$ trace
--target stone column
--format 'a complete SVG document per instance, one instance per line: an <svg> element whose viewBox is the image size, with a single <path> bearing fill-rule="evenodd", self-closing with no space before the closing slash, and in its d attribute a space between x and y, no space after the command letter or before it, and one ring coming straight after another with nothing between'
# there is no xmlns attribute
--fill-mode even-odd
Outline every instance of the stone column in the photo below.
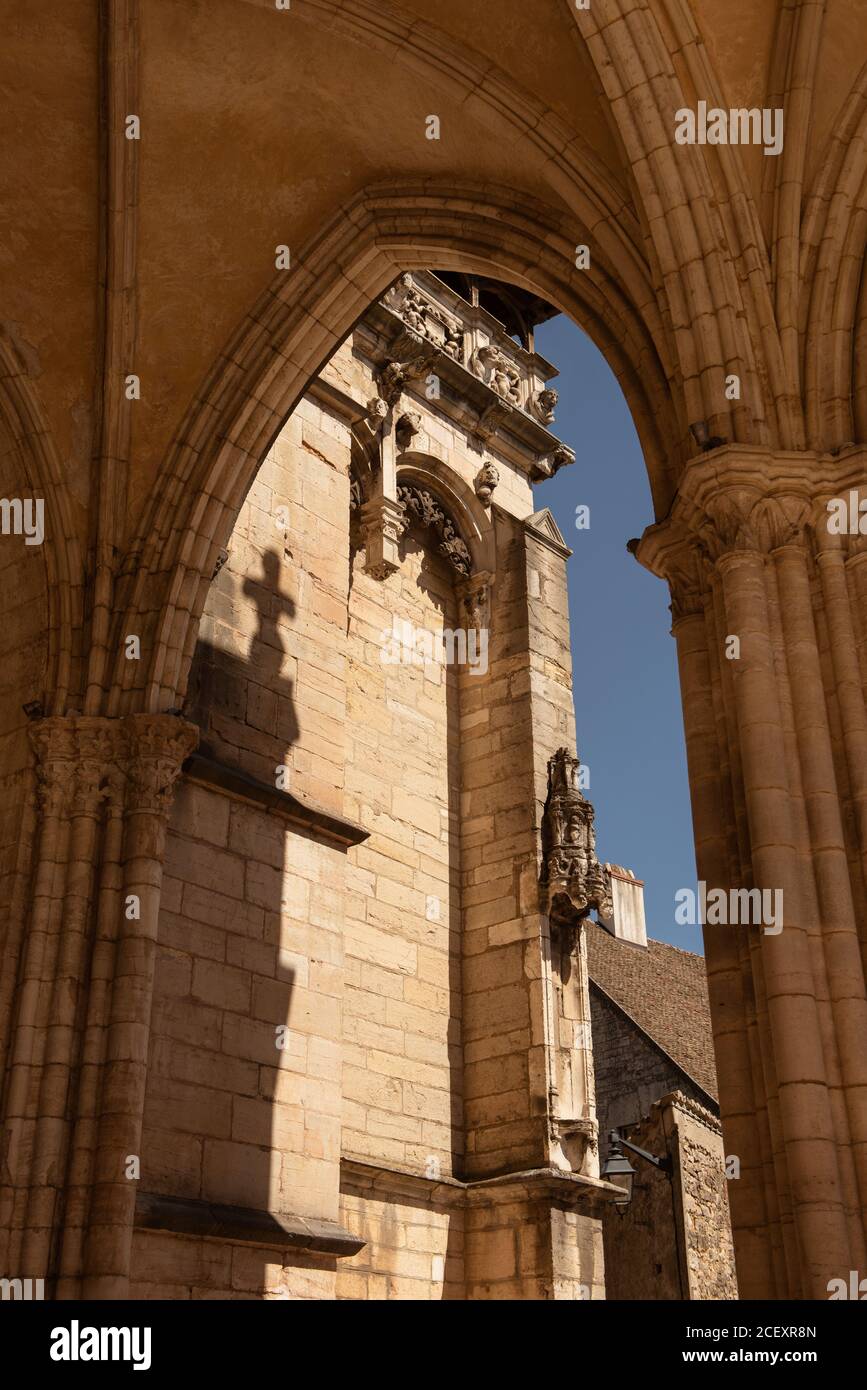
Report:
<svg viewBox="0 0 867 1390"><path fill-rule="evenodd" d="M762 920L704 927L726 1149L741 1160L741 1175L730 1191L741 1297L828 1297L828 1282L865 1263L864 1211L867 1200L867 995L864 967L865 802L867 755L864 668L859 665L857 635L865 630L864 596L846 570L848 539L829 528L829 499L846 496L865 471L865 457L855 451L835 459L723 448L689 465L667 522L647 530L638 550L639 560L671 583L680 666L699 873L710 889L759 889L783 895L782 931Z"/></svg>
<svg viewBox="0 0 867 1390"><path fill-rule="evenodd" d="M141 1126L150 1014L150 1001L165 831L175 780L198 735L194 727L169 715L131 715L119 720L74 716L46 719L32 726L31 737L36 755L39 816L32 870L32 893L19 961L5 963L19 978L2 1099L4 1147L0 1204L0 1260L10 1276L46 1278L50 1291L72 1296L80 1292L82 1230L91 1221L86 1291L97 1298L125 1293L135 1186L115 1164L119 1148L132 1155Z"/></svg>

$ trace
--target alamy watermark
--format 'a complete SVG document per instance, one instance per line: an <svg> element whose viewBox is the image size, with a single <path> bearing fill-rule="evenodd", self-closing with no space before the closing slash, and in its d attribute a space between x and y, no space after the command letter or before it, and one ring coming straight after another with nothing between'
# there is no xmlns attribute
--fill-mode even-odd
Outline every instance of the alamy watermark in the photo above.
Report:
<svg viewBox="0 0 867 1390"><path fill-rule="evenodd" d="M675 922L679 925L743 925L762 926L766 935L778 935L783 927L783 889L708 889L705 881L699 881L696 891L686 888L675 891Z"/></svg>
<svg viewBox="0 0 867 1390"><path fill-rule="evenodd" d="M0 1301L43 1301L45 1296L43 1279L23 1278L0 1278Z"/></svg>
<svg viewBox="0 0 867 1390"><path fill-rule="evenodd" d="M385 665L411 665L442 664L469 667L472 675L486 675L488 668L488 629L445 629L440 632L416 627L408 620L395 618L391 629L384 629L380 637L381 647L380 662Z"/></svg>
<svg viewBox="0 0 867 1390"><path fill-rule="evenodd" d="M784 111L780 108L709 108L707 101L698 101L696 110L681 108L675 112L675 139L677 144L722 145L763 145L765 156L777 156L782 152L784 135Z"/></svg>
<svg viewBox="0 0 867 1390"><path fill-rule="evenodd" d="M44 538L44 499L1 498L0 503L0 534L5 535L13 534L24 536L26 545L42 545Z"/></svg>

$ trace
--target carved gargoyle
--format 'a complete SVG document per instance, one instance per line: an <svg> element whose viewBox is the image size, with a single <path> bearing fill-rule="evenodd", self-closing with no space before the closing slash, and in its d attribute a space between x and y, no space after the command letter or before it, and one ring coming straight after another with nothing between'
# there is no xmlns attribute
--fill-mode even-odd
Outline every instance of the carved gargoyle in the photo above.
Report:
<svg viewBox="0 0 867 1390"><path fill-rule="evenodd" d="M579 788L579 760L561 747L548 762L548 793L542 824L543 865L540 881L543 905L555 926L577 927L593 910L608 918L613 913L610 876L597 859L594 823L594 809Z"/></svg>

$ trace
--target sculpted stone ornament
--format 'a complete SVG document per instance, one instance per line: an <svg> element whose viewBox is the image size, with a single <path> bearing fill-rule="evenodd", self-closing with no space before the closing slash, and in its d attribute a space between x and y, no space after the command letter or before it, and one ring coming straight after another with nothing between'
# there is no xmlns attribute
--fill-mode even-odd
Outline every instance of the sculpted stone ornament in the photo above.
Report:
<svg viewBox="0 0 867 1390"><path fill-rule="evenodd" d="M449 562L459 575L466 576L472 572L472 558L468 548L459 535L453 522L430 492L413 484L398 484L398 499L404 510L406 530L413 521L422 526L431 528L439 538L438 550Z"/></svg>
<svg viewBox="0 0 867 1390"><path fill-rule="evenodd" d="M554 423L556 410L559 400L559 393L554 388L546 388L532 394L530 402L532 412L543 425L548 426Z"/></svg>
<svg viewBox="0 0 867 1390"><path fill-rule="evenodd" d="M415 411L409 411L402 414L399 418L396 425L396 437L398 444L403 450L410 447L414 438L421 432L422 420L421 414Z"/></svg>
<svg viewBox="0 0 867 1390"><path fill-rule="evenodd" d="M470 434L484 445L494 438L509 415L508 407L501 402L497 401L488 406L475 423L470 425Z"/></svg>
<svg viewBox="0 0 867 1390"><path fill-rule="evenodd" d="M530 475L532 481L541 481L552 477L563 467L574 464L576 458L574 451L564 445L560 445L549 454L541 455L538 459Z"/></svg>
<svg viewBox="0 0 867 1390"><path fill-rule="evenodd" d="M490 591L486 575L473 576L468 580L466 589L461 596L461 606L465 615L468 628L479 633L490 627Z"/></svg>
<svg viewBox="0 0 867 1390"><path fill-rule="evenodd" d="M474 480L474 486L476 494L485 507L491 507L493 493L499 482L499 471L493 463L489 461L484 464Z"/></svg>
<svg viewBox="0 0 867 1390"><path fill-rule="evenodd" d="M392 359L384 366L379 375L380 392L388 407L396 407L403 391L411 381L422 379L431 368L436 354L417 335L407 334L391 345ZM426 347L425 351L419 351L419 347Z"/></svg>
<svg viewBox="0 0 867 1390"><path fill-rule="evenodd" d="M610 876L597 859L594 824L595 811L578 786L580 762L565 748L560 748L548 762L548 795L542 824L543 864L540 882L544 905L554 925L576 927L594 910L602 916L610 917L613 912Z"/></svg>
<svg viewBox="0 0 867 1390"><path fill-rule="evenodd" d="M362 503L358 509L365 551L365 571L379 581L384 581L399 570L399 543L405 527L404 509L400 502L382 496Z"/></svg>
<svg viewBox="0 0 867 1390"><path fill-rule="evenodd" d="M513 406L521 407L520 373L501 350L493 345L487 345L478 349L473 353L470 363L470 367L474 375L484 382L499 396Z"/></svg>
<svg viewBox="0 0 867 1390"><path fill-rule="evenodd" d="M396 343L405 348L419 345L419 340L424 340L457 361L462 361L464 335L442 312L417 289L410 274L405 274L385 297L382 302L386 308L397 314L406 326L408 334L399 336Z"/></svg>

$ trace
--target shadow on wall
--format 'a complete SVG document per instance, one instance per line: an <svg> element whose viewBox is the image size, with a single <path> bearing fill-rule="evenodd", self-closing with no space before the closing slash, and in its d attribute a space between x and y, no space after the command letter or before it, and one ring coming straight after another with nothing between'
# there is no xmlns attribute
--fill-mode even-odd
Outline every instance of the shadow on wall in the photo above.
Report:
<svg viewBox="0 0 867 1390"><path fill-rule="evenodd" d="M187 708L188 715L201 729L200 750L238 766L272 784L275 776L274 754L291 750L300 732L293 691L295 682L284 674L292 665L279 626L281 615L291 619L297 615L295 599L281 592L281 557L276 550L267 550L262 556L262 574L243 578L242 593L255 604L256 624L245 652L241 650L248 609L238 604L229 572L224 567L212 585L191 670Z"/></svg>
<svg viewBox="0 0 867 1390"><path fill-rule="evenodd" d="M324 1297L337 1261L327 1248L328 1224L303 1219L305 1204L292 1200L295 1187L315 1188L311 1167L299 1174L296 1158L329 1143L322 1126L338 1126L337 1107L314 1095L336 1089L326 1076L332 1059L318 1034L307 986L317 952L309 949L312 932L302 863L321 867L329 852L279 814L255 796L251 778L271 795L300 731L294 695L293 664L280 625L296 616L295 600L282 592L281 556L271 549L261 556L261 573L242 577L224 568L212 586L191 673L186 714L201 727L201 743L180 789L172 820L156 982L142 1188L147 1189L139 1205L140 1240L133 1268L134 1297ZM326 1167L332 1173L336 1138L315 1173L324 1188ZM334 1112L308 1130L307 1106ZM177 1241L176 1235L221 1239ZM311 1232L320 1242L310 1254Z"/></svg>

